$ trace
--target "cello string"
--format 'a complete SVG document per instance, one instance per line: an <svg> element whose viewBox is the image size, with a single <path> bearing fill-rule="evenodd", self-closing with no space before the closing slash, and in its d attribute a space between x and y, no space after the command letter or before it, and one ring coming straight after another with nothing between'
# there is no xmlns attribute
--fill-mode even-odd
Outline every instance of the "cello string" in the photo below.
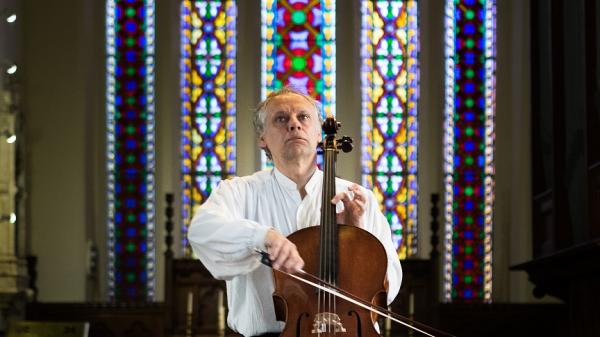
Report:
<svg viewBox="0 0 600 337"><path fill-rule="evenodd" d="M336 205L332 205L330 201L330 222L332 229L331 228L332 233L331 237L332 241L332 253L331 257L332 261L332 284L337 284L337 272L338 268L337 264L338 250L338 231L336 215ZM335 145L335 139L333 149L331 154L330 165L331 178L330 182L332 191L331 195L335 195L336 191L335 184L335 156L336 152ZM336 297L332 295L333 307L333 313L337 315L337 308ZM334 329L334 335L338 331Z"/></svg>
<svg viewBox="0 0 600 337"><path fill-rule="evenodd" d="M329 283L332 283L333 279L333 256L334 252L333 241L333 225L331 221L331 202L327 202L328 234L328 239L327 237L329 251L327 255L328 265L329 266L328 279ZM328 165L327 179L328 189L328 197L332 196L331 181L331 161L332 153L331 149L328 149L327 163ZM331 293L329 293L328 300L328 313L332 313L332 298ZM331 328L331 325L327 324L327 328ZM326 316L329 318L331 316Z"/></svg>

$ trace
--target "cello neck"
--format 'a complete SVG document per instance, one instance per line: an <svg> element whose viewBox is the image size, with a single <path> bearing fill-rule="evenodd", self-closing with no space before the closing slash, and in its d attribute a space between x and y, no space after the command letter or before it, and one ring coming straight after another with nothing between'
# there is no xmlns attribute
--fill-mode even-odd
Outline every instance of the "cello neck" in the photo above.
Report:
<svg viewBox="0 0 600 337"><path fill-rule="evenodd" d="M337 284L337 276L338 228L336 220L336 210L331 201L335 194L335 165L337 153L336 134L339 125L332 117L328 117L323 124L323 129L325 136L323 143L321 144L323 152L323 182L321 210L320 235L320 266L319 271L321 279L326 280L332 284Z"/></svg>

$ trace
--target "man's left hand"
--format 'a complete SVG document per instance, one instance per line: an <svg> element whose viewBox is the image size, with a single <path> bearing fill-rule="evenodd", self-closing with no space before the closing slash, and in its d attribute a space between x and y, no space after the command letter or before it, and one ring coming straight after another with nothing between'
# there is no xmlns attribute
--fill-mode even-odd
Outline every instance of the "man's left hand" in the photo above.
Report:
<svg viewBox="0 0 600 337"><path fill-rule="evenodd" d="M343 224L356 226L362 228L364 224L362 215L365 213L365 208L366 198L359 185L355 184L349 187L347 191L337 193L331 201L335 206L341 200L344 206L344 211L337 213L336 218L338 224Z"/></svg>

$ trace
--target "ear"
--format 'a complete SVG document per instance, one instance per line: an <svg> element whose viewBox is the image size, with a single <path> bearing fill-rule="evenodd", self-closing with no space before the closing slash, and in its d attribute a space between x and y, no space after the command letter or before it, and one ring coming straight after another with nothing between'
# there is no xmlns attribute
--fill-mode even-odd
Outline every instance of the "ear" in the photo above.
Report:
<svg viewBox="0 0 600 337"><path fill-rule="evenodd" d="M259 146L262 150L263 149L267 148L267 144L264 138L264 134L259 137Z"/></svg>

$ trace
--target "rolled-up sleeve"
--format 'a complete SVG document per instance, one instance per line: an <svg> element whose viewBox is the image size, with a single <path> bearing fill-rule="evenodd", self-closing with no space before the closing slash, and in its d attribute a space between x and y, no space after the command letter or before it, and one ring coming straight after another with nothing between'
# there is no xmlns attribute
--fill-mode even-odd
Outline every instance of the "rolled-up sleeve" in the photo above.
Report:
<svg viewBox="0 0 600 337"><path fill-rule="evenodd" d="M241 210L247 199L244 183L226 180L220 183L207 200L196 212L191 222L188 233L188 239L193 250L196 255L216 279L230 279L235 276L250 273L261 264L255 253L255 249L264 249L264 239L269 228L251 220L245 219Z"/></svg>

